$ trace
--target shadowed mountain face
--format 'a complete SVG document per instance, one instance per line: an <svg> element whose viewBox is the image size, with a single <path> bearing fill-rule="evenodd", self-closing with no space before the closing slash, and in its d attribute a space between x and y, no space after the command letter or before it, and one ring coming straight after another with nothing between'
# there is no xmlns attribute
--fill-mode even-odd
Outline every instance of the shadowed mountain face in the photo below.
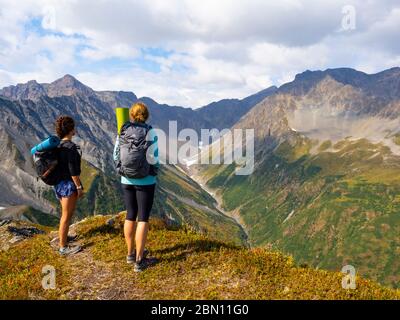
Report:
<svg viewBox="0 0 400 320"><path fill-rule="evenodd" d="M400 265L397 260L400 243L400 200L400 68L394 68L374 75L369 75L350 69L337 69L313 72L308 71L298 75L294 81L284 85L249 111L233 128L255 128L255 170L250 176L238 176L234 174L235 166L209 166L200 168L199 176L222 198L224 209L239 215L249 234L250 243L257 246L269 245L293 255L297 262L330 269L339 270L346 264L352 264L359 273L391 286L399 287Z"/></svg>

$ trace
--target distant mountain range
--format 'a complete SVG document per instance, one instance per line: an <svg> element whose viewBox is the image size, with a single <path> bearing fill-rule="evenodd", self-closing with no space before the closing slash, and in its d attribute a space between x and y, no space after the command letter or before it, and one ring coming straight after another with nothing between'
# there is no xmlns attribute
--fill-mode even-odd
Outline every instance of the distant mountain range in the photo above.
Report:
<svg viewBox="0 0 400 320"><path fill-rule="evenodd" d="M84 157L84 179L89 187L87 197L80 206L79 217L96 213L109 213L123 208L119 193L119 184L113 168L112 152L116 134L115 107L128 107L139 100L133 92L94 91L69 74L49 84L40 84L33 80L26 83L0 89L0 146L3 152L0 162L0 205L6 207L18 205L27 205L45 212L54 212L57 207L51 190L36 179L29 150L36 143L54 133L54 121L59 115L66 114L71 115L76 119L78 134L76 141L82 148ZM169 184L172 189L160 188L159 193L164 202L159 202L160 208L156 209L160 215L181 223L189 223L193 227L225 237L237 234L236 240L244 238L244 234L233 220L222 215L215 206L213 199L181 171L166 166L161 174L161 178L166 177L173 180L175 184ZM200 132L201 128L222 128L231 126L255 104L274 92L276 88L272 87L242 100L224 100L196 110L181 107L162 105L147 97L141 98L149 107L151 115L150 123L154 126L167 131L169 120L177 120L179 129L192 128ZM230 231L226 235L218 229L222 223ZM232 112L227 112L232 104ZM206 214L208 219L200 218ZM206 204L211 208L203 208ZM174 205L168 206L169 201Z"/></svg>
<svg viewBox="0 0 400 320"><path fill-rule="evenodd" d="M339 270L346 264L352 264L359 273L398 288L400 280L400 264L397 258L400 247L400 68L395 68L371 75L350 69L342 68L315 72L307 71L296 76L295 80L280 87L276 92L255 106L235 124L234 128L254 128L256 137L255 150L255 172L249 176L238 176L234 175L235 165L223 166L205 166L198 168L197 177L215 191L222 200L224 208L240 218L248 232L251 244L257 246L270 246L293 255L296 261L322 268Z"/></svg>
<svg viewBox="0 0 400 320"><path fill-rule="evenodd" d="M200 131L201 128L216 128L218 129L229 128L234 124L255 105L266 97L274 93L278 89L273 86L241 100L237 99L225 99L194 110L190 108L160 104L148 97L143 97L139 99L134 93L122 91L95 91L80 82L71 75L65 75L65 76L49 84L40 84L33 80L26 83L13 86L6 87L0 90L0 95L14 101L21 101L28 100L38 103L42 103L46 100L51 101L49 98L72 97L79 97L88 104L92 103L108 112L108 108L123 107L129 107L134 102L139 100L145 102L150 109L151 117L150 121L156 126L164 130L168 129L168 120L174 120L178 121L178 130L184 128L191 128Z"/></svg>

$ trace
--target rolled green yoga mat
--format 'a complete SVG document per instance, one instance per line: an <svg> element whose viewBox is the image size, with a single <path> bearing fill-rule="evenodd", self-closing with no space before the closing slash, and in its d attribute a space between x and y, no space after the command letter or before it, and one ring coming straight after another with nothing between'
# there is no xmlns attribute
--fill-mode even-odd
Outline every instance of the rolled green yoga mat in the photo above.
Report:
<svg viewBox="0 0 400 320"><path fill-rule="evenodd" d="M120 134L122 126L128 121L129 121L129 108L116 108L115 111L116 111L117 125L118 134Z"/></svg>

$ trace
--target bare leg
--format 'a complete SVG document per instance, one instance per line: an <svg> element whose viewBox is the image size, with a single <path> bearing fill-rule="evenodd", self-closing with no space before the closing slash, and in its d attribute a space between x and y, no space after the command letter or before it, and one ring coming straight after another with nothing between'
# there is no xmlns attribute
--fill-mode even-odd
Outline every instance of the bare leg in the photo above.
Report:
<svg viewBox="0 0 400 320"><path fill-rule="evenodd" d="M77 200L77 195L75 192L74 194L67 198L62 198L60 202L61 203L62 213L60 221L59 232L59 242L60 248L62 248L66 246L67 242L67 237L69 229L69 225L75 209Z"/></svg>
<svg viewBox="0 0 400 320"><path fill-rule="evenodd" d="M135 229L136 225L136 221L133 221L125 220L124 227L124 231L125 239L127 246L128 251L128 255L130 255L133 253L134 249Z"/></svg>
<svg viewBox="0 0 400 320"><path fill-rule="evenodd" d="M137 226L136 235L136 261L140 261L142 259L145 246L147 238L147 236L149 228L149 223L147 222L138 222Z"/></svg>

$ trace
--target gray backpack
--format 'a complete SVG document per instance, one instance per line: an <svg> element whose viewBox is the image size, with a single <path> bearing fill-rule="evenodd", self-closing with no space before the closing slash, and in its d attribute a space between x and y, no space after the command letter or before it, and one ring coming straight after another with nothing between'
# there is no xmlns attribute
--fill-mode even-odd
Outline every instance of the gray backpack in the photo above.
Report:
<svg viewBox="0 0 400 320"><path fill-rule="evenodd" d="M120 158L117 164L117 172L124 177L138 179L143 178L149 175L157 175L156 170L153 165L149 164L146 158L146 154L147 150L153 142L151 141L146 141L146 136L152 127L146 124L128 122L122 127L119 140L120 146Z"/></svg>

